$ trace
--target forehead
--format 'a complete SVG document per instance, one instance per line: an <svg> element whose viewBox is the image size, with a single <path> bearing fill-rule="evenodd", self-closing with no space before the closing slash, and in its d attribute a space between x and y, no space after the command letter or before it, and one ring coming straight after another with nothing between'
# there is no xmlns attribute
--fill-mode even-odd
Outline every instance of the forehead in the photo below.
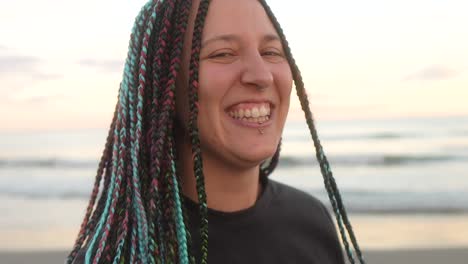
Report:
<svg viewBox="0 0 468 264"><path fill-rule="evenodd" d="M261 35L277 35L274 27L261 4L258 0L212 0L210 4L205 22L203 33L203 39L208 39L223 34L229 34L242 36Z"/></svg>

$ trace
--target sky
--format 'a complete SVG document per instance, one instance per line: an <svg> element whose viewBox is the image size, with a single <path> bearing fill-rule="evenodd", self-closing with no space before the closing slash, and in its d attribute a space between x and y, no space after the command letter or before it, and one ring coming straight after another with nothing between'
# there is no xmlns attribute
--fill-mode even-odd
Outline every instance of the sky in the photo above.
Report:
<svg viewBox="0 0 468 264"><path fill-rule="evenodd" d="M316 119L356 119L468 115L468 15L468 2L464 0L358 0L352 1L268 0L285 32L303 77ZM116 101L131 30L135 17L146 0L84 0L80 1L60 0L22 1L0 0L0 130L46 130L104 128L110 124ZM290 119L300 119L302 115L297 98L292 96Z"/></svg>

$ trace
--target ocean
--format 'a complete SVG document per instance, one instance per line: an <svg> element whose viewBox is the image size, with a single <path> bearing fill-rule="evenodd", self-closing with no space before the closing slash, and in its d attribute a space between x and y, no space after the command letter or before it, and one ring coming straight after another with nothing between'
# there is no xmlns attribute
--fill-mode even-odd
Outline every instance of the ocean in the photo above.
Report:
<svg viewBox="0 0 468 264"><path fill-rule="evenodd" d="M319 136L350 216L359 218L369 226L369 219L430 219L459 219L468 215L468 117L435 117L431 118L416 118L373 120L317 121ZM16 249L65 248L70 247L81 223L96 173L97 165L105 143L108 129L90 129L86 130L42 132L0 132L0 249ZM316 158L313 143L304 121L287 121L283 135L281 157L278 167L271 178L291 185L310 193L329 204ZM468 245L467 239L454 240L449 245Z"/></svg>

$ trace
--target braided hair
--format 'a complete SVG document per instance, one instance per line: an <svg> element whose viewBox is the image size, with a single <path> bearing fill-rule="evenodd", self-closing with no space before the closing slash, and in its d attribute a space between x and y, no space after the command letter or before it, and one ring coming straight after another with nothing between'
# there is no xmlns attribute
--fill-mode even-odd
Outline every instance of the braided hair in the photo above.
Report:
<svg viewBox="0 0 468 264"><path fill-rule="evenodd" d="M316 152L316 156L320 165L322 175L324 179L324 183L337 221L343 243L350 263L355 263L353 253L349 246L349 244L345 230L346 229L355 250L355 252L360 263L364 263L363 257L350 223L340 194L333 176L330 165L326 157L320 142L317 131L315 127L313 116L309 107L309 102L300 71L296 64L283 31L279 23L265 0L258 0L260 1L279 35L289 63L292 72L297 94L304 112L307 124L313 140Z"/></svg>
<svg viewBox="0 0 468 264"><path fill-rule="evenodd" d="M69 264L74 261L80 250L86 249L85 263L180 263L187 264L196 262L190 251L191 241L185 209L181 195L181 186L176 164L175 119L175 85L180 66L184 39L193 0L149 0L142 8L136 19L133 27L117 103L95 180L87 210L74 246L66 261ZM197 119L198 113L198 90L199 58L203 28L210 0L201 0L195 20L189 68L189 129L201 222L201 263L206 264L208 256L208 213ZM319 141L301 76L279 23L264 0L259 0L280 36L293 76L298 95L313 139L325 184L338 224L343 242L350 262L355 263L344 228L347 230L359 261L364 263L328 162ZM280 143L273 157L260 165L260 176L265 177L272 173L279 161Z"/></svg>

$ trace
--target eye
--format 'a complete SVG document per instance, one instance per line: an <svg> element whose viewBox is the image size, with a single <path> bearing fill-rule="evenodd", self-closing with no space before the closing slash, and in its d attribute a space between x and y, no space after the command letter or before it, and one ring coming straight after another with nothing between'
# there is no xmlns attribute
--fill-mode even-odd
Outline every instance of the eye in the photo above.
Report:
<svg viewBox="0 0 468 264"><path fill-rule="evenodd" d="M206 57L204 57L212 62L217 63L228 64L233 62L237 60L238 56L238 53L237 55L236 51L228 49L221 49L223 50L219 50L215 51Z"/></svg>
<svg viewBox="0 0 468 264"><path fill-rule="evenodd" d="M282 57L283 56L282 53L275 51L266 51L262 53L262 56L278 56Z"/></svg>
<svg viewBox="0 0 468 264"><path fill-rule="evenodd" d="M282 51L275 48L271 48L273 49L268 49L264 50L261 52L261 56L265 58L265 60L266 60L273 63L279 63L284 61L285 60L285 56L283 52Z"/></svg>
<svg viewBox="0 0 468 264"><path fill-rule="evenodd" d="M230 52L220 52L213 54L208 57L210 58L228 58L234 56L234 54Z"/></svg>

